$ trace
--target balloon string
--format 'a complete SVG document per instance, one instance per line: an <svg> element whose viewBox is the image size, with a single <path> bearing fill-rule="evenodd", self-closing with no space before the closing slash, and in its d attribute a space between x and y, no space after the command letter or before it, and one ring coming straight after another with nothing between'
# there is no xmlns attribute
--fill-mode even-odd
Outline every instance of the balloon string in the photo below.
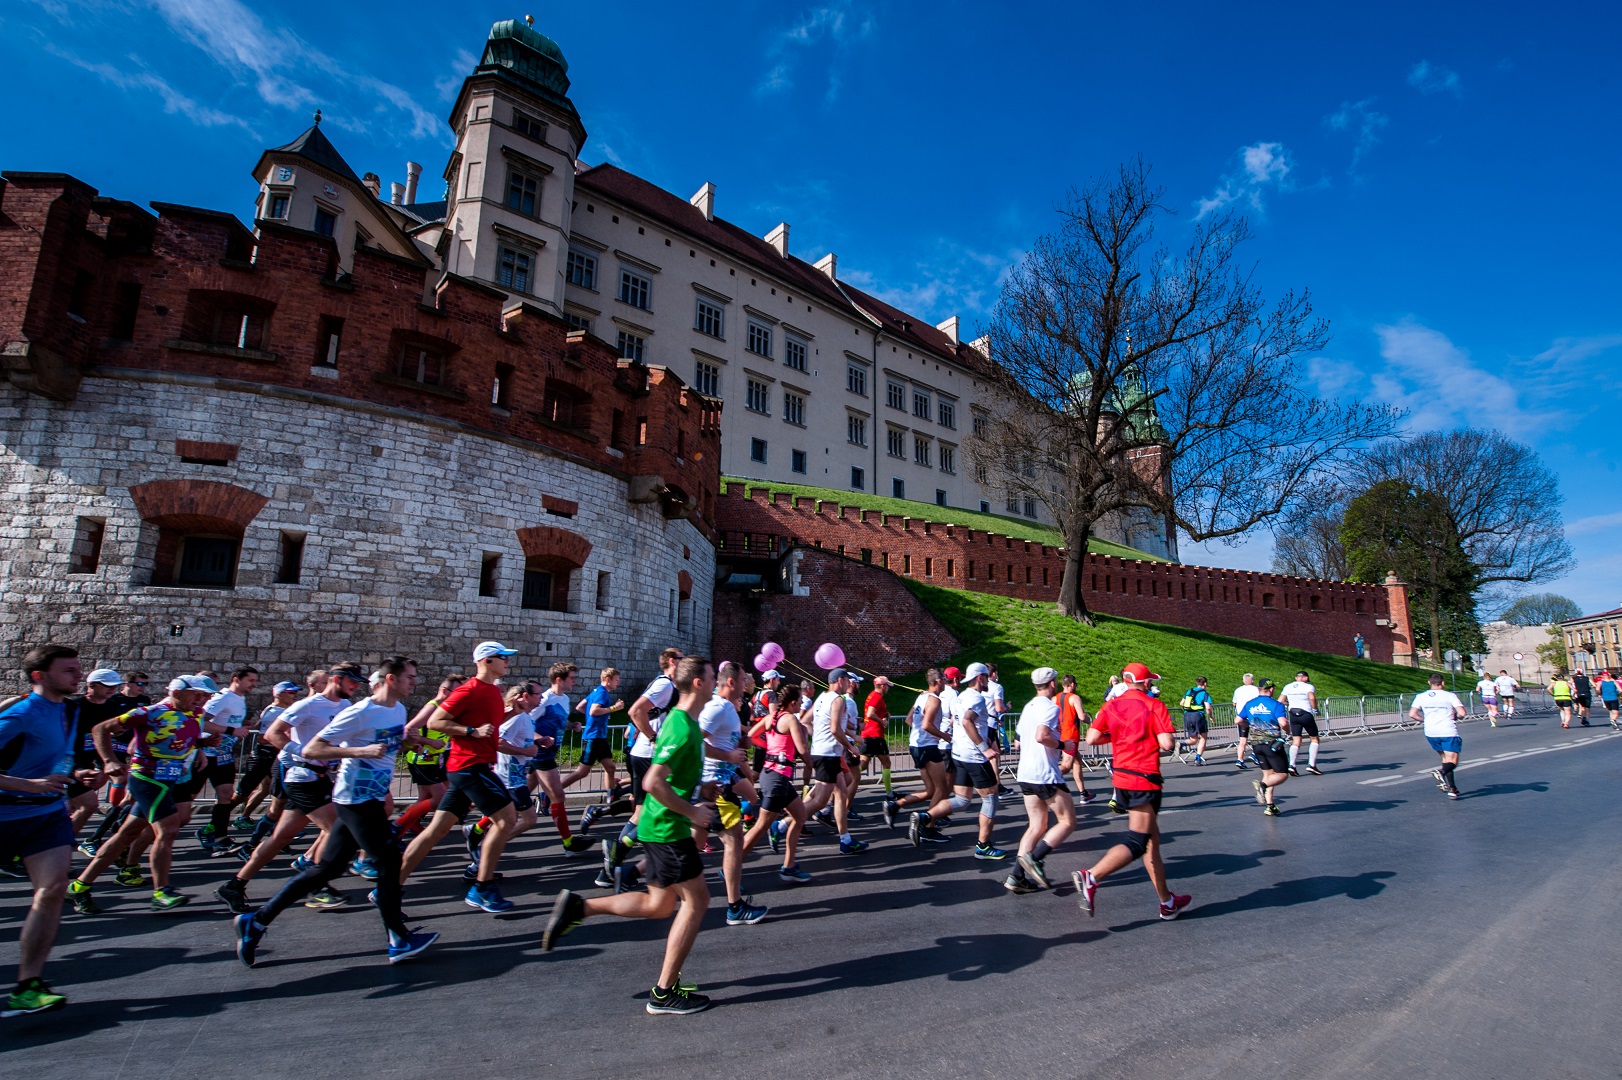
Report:
<svg viewBox="0 0 1622 1080"><path fill-rule="evenodd" d="M827 682L817 678L813 673L786 659L786 656L781 662L782 666L787 666L799 672L812 681L814 685L825 687L830 686Z"/></svg>

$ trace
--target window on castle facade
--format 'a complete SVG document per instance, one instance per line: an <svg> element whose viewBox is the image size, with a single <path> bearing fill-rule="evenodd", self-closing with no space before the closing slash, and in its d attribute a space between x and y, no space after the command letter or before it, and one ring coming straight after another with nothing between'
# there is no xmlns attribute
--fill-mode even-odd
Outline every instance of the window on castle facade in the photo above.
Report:
<svg viewBox="0 0 1622 1080"><path fill-rule="evenodd" d="M527 293L531 291L532 262L530 254L507 247L501 247L499 254L497 278L499 284L516 292Z"/></svg>
<svg viewBox="0 0 1622 1080"><path fill-rule="evenodd" d="M566 270L568 284L594 291L596 290L597 262L595 255L571 248L567 255Z"/></svg>
<svg viewBox="0 0 1622 1080"><path fill-rule="evenodd" d="M539 179L515 169L509 171L507 202L508 208L530 217L537 216Z"/></svg>
<svg viewBox="0 0 1622 1080"><path fill-rule="evenodd" d="M695 331L717 339L724 339L724 312L721 306L701 297L696 300L695 317Z"/></svg>
<svg viewBox="0 0 1622 1080"><path fill-rule="evenodd" d="M713 397L720 397L720 383L719 370L716 366L699 360L695 365L695 387L701 393Z"/></svg>
<svg viewBox="0 0 1622 1080"><path fill-rule="evenodd" d="M444 354L419 345L409 344L403 347L397 372L400 378L427 385L438 386L443 385L444 371Z"/></svg>
<svg viewBox="0 0 1622 1080"><path fill-rule="evenodd" d="M651 310L651 280L628 270L621 270L618 298L619 301L644 310Z"/></svg>
<svg viewBox="0 0 1622 1080"><path fill-rule="evenodd" d="M788 367L804 372L807 368L807 348L806 343L795 338L785 336L785 362Z"/></svg>

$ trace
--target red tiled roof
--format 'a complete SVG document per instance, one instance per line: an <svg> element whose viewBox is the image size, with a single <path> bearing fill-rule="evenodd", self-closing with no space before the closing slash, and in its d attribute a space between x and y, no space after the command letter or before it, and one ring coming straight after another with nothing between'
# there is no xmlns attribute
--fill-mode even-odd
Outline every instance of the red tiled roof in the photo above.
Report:
<svg viewBox="0 0 1622 1080"><path fill-rule="evenodd" d="M985 357L965 343L955 345L944 332L924 321L907 314L846 282L840 282L841 286L856 304L880 323L889 336L907 342L915 348L952 361L973 372L984 375L988 363Z"/></svg>
<svg viewBox="0 0 1622 1080"><path fill-rule="evenodd" d="M1622 608L1618 608L1590 615L1584 615L1578 618L1564 621L1559 625L1565 626L1603 618L1622 616Z"/></svg>

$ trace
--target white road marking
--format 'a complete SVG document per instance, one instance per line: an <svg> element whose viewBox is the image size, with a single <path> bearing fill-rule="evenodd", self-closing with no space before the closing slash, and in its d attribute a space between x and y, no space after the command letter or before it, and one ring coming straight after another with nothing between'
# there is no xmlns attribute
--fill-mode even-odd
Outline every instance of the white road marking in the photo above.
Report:
<svg viewBox="0 0 1622 1080"><path fill-rule="evenodd" d="M1556 746L1528 748L1491 757L1462 761L1455 771L1463 771L1484 765L1590 745L1597 742L1619 737L1619 732L1605 732ZM1431 767L1411 775L1393 776L1384 776L1358 782L1360 786L1390 787L1420 780L1433 780Z"/></svg>

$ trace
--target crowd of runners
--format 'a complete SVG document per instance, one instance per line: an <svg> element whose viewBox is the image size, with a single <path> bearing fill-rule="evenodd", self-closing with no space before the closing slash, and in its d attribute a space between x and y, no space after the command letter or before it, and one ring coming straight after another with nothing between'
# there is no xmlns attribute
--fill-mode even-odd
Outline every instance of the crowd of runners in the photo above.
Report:
<svg viewBox="0 0 1622 1080"><path fill-rule="evenodd" d="M1166 921L1192 902L1169 885L1160 852L1161 760L1182 742L1203 767L1215 703L1203 677L1180 698L1180 733L1147 665L1126 664L1090 716L1072 677L1043 666L1030 673L1030 697L1016 714L994 664L928 670L905 717L915 782L902 792L892 778L887 679L847 666L789 677L775 666L756 672L667 649L657 658L661 674L628 701L611 666L583 693L575 664L552 663L544 680L512 677L513 650L489 640L473 648L471 672L444 674L427 704L408 714L420 678L415 661L397 655L369 667L345 661L273 685L269 705L250 711L261 673L250 667L154 680L144 671L84 670L74 648L46 644L27 653L28 694L0 703L0 874L30 883L34 898L21 931L19 978L2 1011L8 1016L48 1011L66 1003L42 978L64 909L94 918L108 873L116 888L148 892L153 911L171 911L197 899L172 885L175 857L218 859L220 881L212 896L230 915L236 957L250 968L274 922L294 906L320 910L350 905L339 879L356 876L384 926L388 963L407 961L432 946L438 934L411 926L402 909L411 876L447 837L466 849L464 902L492 914L510 910L499 869L510 842L549 819L564 858L599 858L593 894L564 888L554 899L539 943L546 951L588 917L673 919L648 1012L689 1014L710 1004L681 973L711 899L703 856L719 852L727 925L753 925L770 914L744 891L744 866L764 840L779 880L794 886L812 881L798 862L812 828L824 829L842 857L869 850L852 827L900 829L919 850L951 842L946 827L972 810L973 858L1010 865L1003 887L1018 895L1055 887L1046 859L1077 829L1076 806L1096 801L1085 776L1108 748L1109 806L1126 828L1093 864L1070 874L1082 912L1094 915L1102 880L1141 860ZM1320 700L1304 670L1282 685L1246 674L1232 696L1237 728L1234 768L1260 771L1252 786L1266 816L1282 814L1276 793L1290 778L1319 774ZM1464 704L1436 674L1408 711L1441 761L1433 778L1454 799ZM1550 686L1565 727L1575 714L1585 726L1594 689L1618 726L1618 685L1606 674ZM1491 722L1513 715L1519 684L1505 672L1476 684ZM597 768L604 784L572 823L566 794ZM876 786L879 811L868 819L853 808L864 781ZM1012 851L997 845L998 819L1020 828ZM417 798L396 796L398 770L408 773ZM624 818L611 835L585 838L601 821ZM565 775L563 751L577 732L579 755ZM623 760L616 761L610 732L625 730ZM268 885L258 881L280 858L287 863Z"/></svg>

